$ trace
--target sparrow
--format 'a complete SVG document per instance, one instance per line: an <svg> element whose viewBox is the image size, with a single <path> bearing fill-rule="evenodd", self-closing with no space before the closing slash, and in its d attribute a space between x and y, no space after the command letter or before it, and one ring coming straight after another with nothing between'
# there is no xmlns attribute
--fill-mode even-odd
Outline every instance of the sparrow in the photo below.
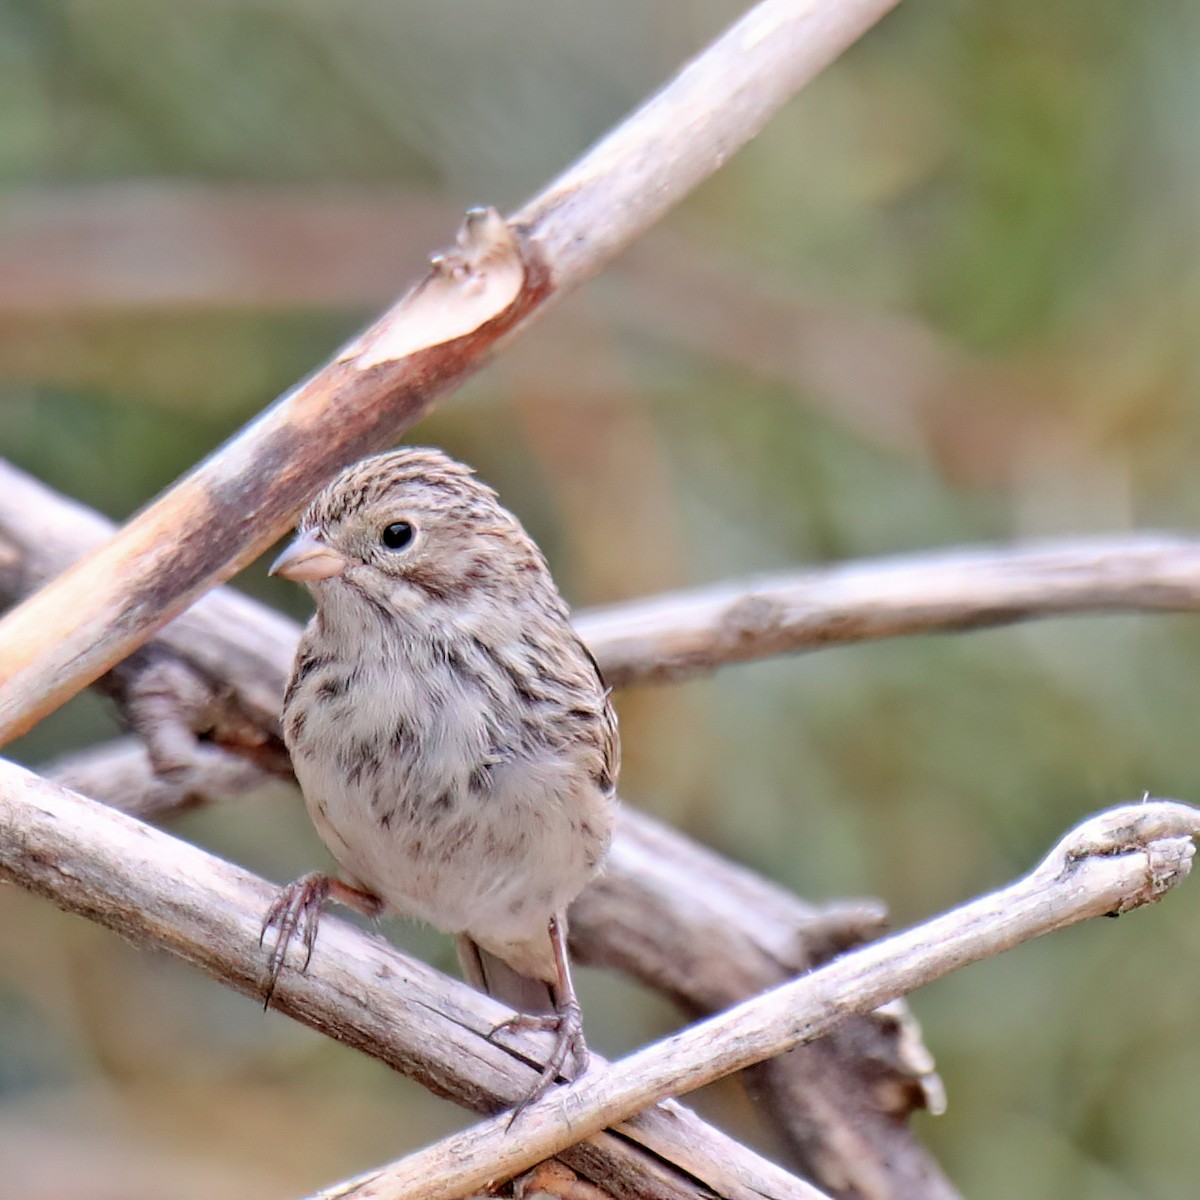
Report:
<svg viewBox="0 0 1200 1200"><path fill-rule="evenodd" d="M455 936L466 980L519 1010L503 1027L553 1030L554 1047L537 1082L520 1107L543 1095L571 1062L574 1075L586 1070L588 1055L567 953L567 908L601 866L612 835L620 745L615 714L595 660L575 631L541 551L516 519L470 469L435 448L406 447L358 462L317 496L270 572L306 585L317 608L302 637L283 705L283 734L312 822L340 868L340 879L314 872L284 889L264 921L264 940L273 928L267 1003L294 935L312 956L321 906L331 897L372 916L387 911L415 917Z"/></svg>

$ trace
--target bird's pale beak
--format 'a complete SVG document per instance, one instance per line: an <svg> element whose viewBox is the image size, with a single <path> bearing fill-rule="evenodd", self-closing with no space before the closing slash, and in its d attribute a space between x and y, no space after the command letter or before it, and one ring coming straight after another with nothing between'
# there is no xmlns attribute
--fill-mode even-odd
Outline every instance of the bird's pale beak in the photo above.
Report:
<svg viewBox="0 0 1200 1200"><path fill-rule="evenodd" d="M307 530L300 533L275 560L268 571L268 575L278 575L294 581L305 582L327 579L342 574L350 564L346 558L328 546L316 530Z"/></svg>

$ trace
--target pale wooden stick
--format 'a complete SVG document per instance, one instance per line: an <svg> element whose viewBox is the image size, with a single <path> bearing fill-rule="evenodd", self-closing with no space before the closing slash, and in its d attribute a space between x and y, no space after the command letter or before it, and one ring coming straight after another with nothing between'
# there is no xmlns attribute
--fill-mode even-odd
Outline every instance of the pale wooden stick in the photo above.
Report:
<svg viewBox="0 0 1200 1200"><path fill-rule="evenodd" d="M0 878L12 880L141 944L163 948L246 995L262 998L266 957L258 942L262 919L276 892L274 886L197 848L0 760ZM487 1036L511 1011L332 915L324 917L312 962L303 974L286 967L274 995L274 1006L316 1029L371 1054L441 1094L482 1112L508 1107L526 1095L546 1046L540 1035L506 1036L502 1047ZM713 1191L732 1200L817 1200L822 1195L673 1103L649 1110L616 1134L599 1132L562 1158L615 1196L659 1200L703 1200Z"/></svg>
<svg viewBox="0 0 1200 1200"><path fill-rule="evenodd" d="M879 901L842 901L814 909L783 888L726 859L626 804L620 811L617 832L605 871L580 896L570 911L572 953L579 961L613 967L673 998L691 1017L709 1016L793 978L884 932L886 912ZM899 1001L883 1010L848 1017L826 1036L757 1066L746 1084L808 1176L829 1189L866 1200L950 1200L959 1194L917 1139L907 1119L918 1107L940 1113L945 1107L944 1089L906 1002Z"/></svg>
<svg viewBox="0 0 1200 1200"><path fill-rule="evenodd" d="M340 468L400 435L442 395L465 379L498 341L542 312L550 299L587 279L759 131L775 110L889 10L898 0L762 0L630 118L514 216L508 226L495 214L479 214L464 227L458 251L435 262L433 271L373 326L131 522L115 539L0 621L0 744L18 735L122 659L204 592L254 559L286 529L312 492Z"/></svg>
<svg viewBox="0 0 1200 1200"><path fill-rule="evenodd" d="M931 632L957 632L1067 614L1190 611L1200 610L1200 539L1148 533L1123 536L1083 538L1004 548L962 549L867 561L727 583L581 612L574 623L603 666L606 680L615 686L634 682L674 680L708 673L725 664L773 655Z"/></svg>
<svg viewBox="0 0 1200 1200"><path fill-rule="evenodd" d="M295 621L232 588L222 587L209 592L165 628L155 643L186 657L200 678L209 678L220 691L235 698L238 707L267 732L277 731L282 698L294 658L300 630ZM98 512L58 492L0 458L0 600L11 604L52 580L111 537L117 526Z"/></svg>
<svg viewBox="0 0 1200 1200"><path fill-rule="evenodd" d="M505 1118L489 1120L400 1161L321 1192L314 1200L453 1200L510 1177L543 1158L554 1155L586 1133L610 1125L662 1097L685 1092L822 1035L852 1012L865 1012L959 968L1087 918L1130 910L1158 899L1188 874L1200 825L1200 810L1170 801L1151 801L1105 811L1078 826L1026 878L912 929L856 950L828 965L636 1053L604 1071L591 1072L542 1099L521 1114L518 1137L509 1132Z"/></svg>

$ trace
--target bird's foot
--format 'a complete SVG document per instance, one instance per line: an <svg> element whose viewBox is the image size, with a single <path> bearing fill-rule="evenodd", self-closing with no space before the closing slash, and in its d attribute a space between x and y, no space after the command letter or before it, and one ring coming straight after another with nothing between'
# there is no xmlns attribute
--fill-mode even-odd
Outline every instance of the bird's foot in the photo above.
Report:
<svg viewBox="0 0 1200 1200"><path fill-rule="evenodd" d="M289 945L297 936L305 950L303 961L299 968L302 974L308 968L314 951L322 908L328 899L335 899L368 916L378 916L384 904L377 897L317 871L303 876L282 889L266 913L258 942L263 947L272 929L276 931L268 960L267 982L264 994L264 1009L269 1007L285 962Z"/></svg>
<svg viewBox="0 0 1200 1200"><path fill-rule="evenodd" d="M564 1076L564 1069L569 1058L573 1069L567 1079L577 1078L587 1070L589 1055L583 1031L581 1008L575 1000L564 1003L555 1014L517 1014L496 1026L489 1035L489 1041L502 1032L554 1032L555 1040L552 1050L538 1078L531 1089L514 1110L509 1120L510 1127L527 1107L545 1095L560 1076Z"/></svg>

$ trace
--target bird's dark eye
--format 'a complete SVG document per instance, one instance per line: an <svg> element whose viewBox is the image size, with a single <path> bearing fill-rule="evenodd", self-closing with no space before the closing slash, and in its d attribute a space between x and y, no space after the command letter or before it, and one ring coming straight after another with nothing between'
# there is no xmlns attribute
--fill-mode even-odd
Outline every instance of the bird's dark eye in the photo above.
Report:
<svg viewBox="0 0 1200 1200"><path fill-rule="evenodd" d="M414 538L415 530L411 524L404 521L390 523L381 532L381 542L385 548L395 551L401 550L408 546Z"/></svg>

